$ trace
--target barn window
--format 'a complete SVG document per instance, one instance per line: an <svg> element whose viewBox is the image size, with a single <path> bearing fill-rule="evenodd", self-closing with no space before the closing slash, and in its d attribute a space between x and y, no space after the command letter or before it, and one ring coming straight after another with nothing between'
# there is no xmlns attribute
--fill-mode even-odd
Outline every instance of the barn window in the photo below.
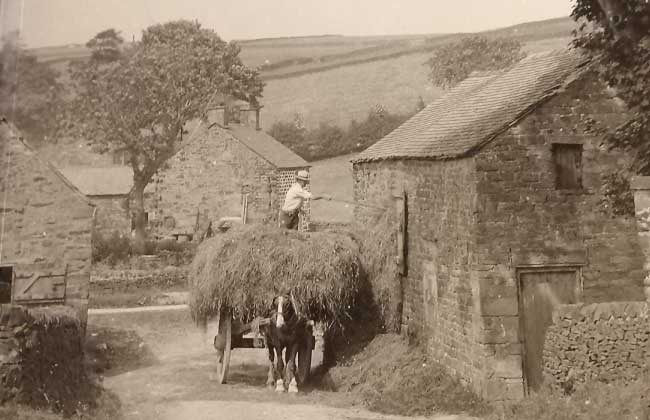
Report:
<svg viewBox="0 0 650 420"><path fill-rule="evenodd" d="M11 292L14 275L13 267L9 266L0 266L0 304L11 303Z"/></svg>
<svg viewBox="0 0 650 420"><path fill-rule="evenodd" d="M582 145L578 144L553 144L553 158L555 170L556 182L556 189L582 189Z"/></svg>

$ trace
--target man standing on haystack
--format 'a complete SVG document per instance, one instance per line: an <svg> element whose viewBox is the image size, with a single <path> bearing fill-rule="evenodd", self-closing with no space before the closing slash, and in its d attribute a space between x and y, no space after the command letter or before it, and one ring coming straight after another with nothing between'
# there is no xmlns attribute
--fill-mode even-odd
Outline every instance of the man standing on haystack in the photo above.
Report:
<svg viewBox="0 0 650 420"><path fill-rule="evenodd" d="M309 173L304 170L299 170L296 176L296 182L291 186L287 192L284 203L280 212L279 224L281 228L293 230L297 230L299 223L299 214L305 200L331 199L326 196L320 196L314 195L305 189L305 187L309 182Z"/></svg>

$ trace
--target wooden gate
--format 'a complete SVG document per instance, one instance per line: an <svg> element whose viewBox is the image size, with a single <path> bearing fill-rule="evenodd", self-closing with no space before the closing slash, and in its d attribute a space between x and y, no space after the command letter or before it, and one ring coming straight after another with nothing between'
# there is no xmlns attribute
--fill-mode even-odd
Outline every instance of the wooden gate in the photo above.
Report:
<svg viewBox="0 0 650 420"><path fill-rule="evenodd" d="M519 272L519 289L520 323L523 340L523 362L524 378L528 390L538 390L543 380L543 350L546 330L552 322L552 312L558 305L575 303L579 301L581 288L578 268L562 268L561 269L527 270Z"/></svg>

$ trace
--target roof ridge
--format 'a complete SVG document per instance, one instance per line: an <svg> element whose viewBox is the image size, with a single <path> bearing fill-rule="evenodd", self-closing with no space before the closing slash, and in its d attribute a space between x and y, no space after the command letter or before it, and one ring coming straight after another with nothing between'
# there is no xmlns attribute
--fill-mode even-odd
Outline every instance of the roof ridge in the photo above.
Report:
<svg viewBox="0 0 650 420"><path fill-rule="evenodd" d="M499 72L474 74L432 103L392 132L354 158L354 162L372 160L402 158L432 158L443 159L460 157L482 145L495 134L523 115L526 111L550 96L555 95L568 79L580 69L587 60L575 50L552 50L534 54L522 60L507 70Z"/></svg>
<svg viewBox="0 0 650 420"><path fill-rule="evenodd" d="M91 207L95 208L94 204L73 184L48 160L41 158L38 153L34 150L32 146L27 143L22 136L18 134L19 132L16 126L5 118L1 119L0 124L6 124L9 131L9 136L12 137L25 147L30 153L30 158L48 167L50 171L64 183L71 191L74 194L85 203Z"/></svg>

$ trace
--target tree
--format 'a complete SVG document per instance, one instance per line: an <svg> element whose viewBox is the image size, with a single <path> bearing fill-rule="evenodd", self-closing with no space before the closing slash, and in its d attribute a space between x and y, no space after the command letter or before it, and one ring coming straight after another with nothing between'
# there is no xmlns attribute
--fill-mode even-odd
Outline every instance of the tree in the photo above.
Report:
<svg viewBox="0 0 650 420"><path fill-rule="evenodd" d="M112 28L110 28L98 33L90 40L85 45L91 50L91 60L101 63L107 63L115 61L119 59L121 55L121 47L124 41L119 32Z"/></svg>
<svg viewBox="0 0 650 420"><path fill-rule="evenodd" d="M268 131L269 135L288 147L307 160L307 147L305 141L307 134L307 130L300 125L295 123L278 121L273 124Z"/></svg>
<svg viewBox="0 0 650 420"><path fill-rule="evenodd" d="M448 88L452 87L469 76L472 71L483 71L498 70L509 67L522 59L525 55L521 50L521 45L520 41L503 38L490 39L484 36L477 35L465 37L458 41L446 44L436 50L433 56L427 62L430 68L430 79L434 85Z"/></svg>
<svg viewBox="0 0 650 420"><path fill-rule="evenodd" d="M17 33L12 33L2 40L2 47L0 51L0 113L13 121L21 130L32 144L36 146L54 132L57 122L58 110L63 99L63 87L59 80L60 73L45 63L39 62L35 56L27 52L20 46Z"/></svg>
<svg viewBox="0 0 650 420"><path fill-rule="evenodd" d="M644 0L577 0L571 16L583 25L574 33L574 45L581 48L598 61L597 70L606 82L615 89L617 96L625 102L631 115L629 120L608 137L611 146L633 152L636 157L633 168L644 174L650 174L650 145L647 138L650 131L650 4Z"/></svg>
<svg viewBox="0 0 650 420"><path fill-rule="evenodd" d="M240 49L237 45L225 42L212 30L201 28L200 24L182 20L151 26L144 31L141 41L124 50L119 59L111 63L100 65L91 59L84 65L74 67L72 78L78 94L73 102L68 114L77 135L90 140L100 152L125 151L128 155L128 162L133 171L133 188L131 194L134 202L135 222L135 250L142 253L145 238L144 213L144 190L157 172L175 152L182 139L183 127L188 121L203 117L208 106L220 96L229 95L256 104L264 88L258 72L243 65L239 56Z"/></svg>
<svg viewBox="0 0 650 420"><path fill-rule="evenodd" d="M647 137L650 132L650 4L645 0L576 0L572 12L572 18L581 24L578 30L574 31L574 46L580 48L594 59L596 63L595 69L606 83L615 90L617 96L626 104L630 117L625 123L606 135L610 147L626 151L635 158L629 168L621 168L621 173L605 175L604 180L605 203L613 214L634 215L632 196L629 191L629 172L635 172L650 176L650 144Z"/></svg>

